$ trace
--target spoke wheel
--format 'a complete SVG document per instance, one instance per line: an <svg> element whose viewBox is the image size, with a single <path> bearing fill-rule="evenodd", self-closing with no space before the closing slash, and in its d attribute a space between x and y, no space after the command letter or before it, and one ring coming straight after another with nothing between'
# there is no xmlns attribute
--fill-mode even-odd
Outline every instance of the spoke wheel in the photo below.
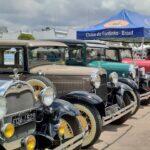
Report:
<svg viewBox="0 0 150 150"><path fill-rule="evenodd" d="M77 103L79 104L74 104L76 108L80 111L81 115L77 117L79 118L78 119L81 124L83 130L87 130L88 129L87 133L86 133L82 146L84 147L82 148L87 148L94 144L98 139L101 133L102 128L102 124L101 117L99 113L96 108L85 104L81 104Z"/></svg>
<svg viewBox="0 0 150 150"><path fill-rule="evenodd" d="M74 137L74 134L72 128L68 122L66 120L62 119L61 118L60 125L63 129L65 131L63 137L63 139L66 139ZM60 136L61 136L61 135L60 134Z"/></svg>

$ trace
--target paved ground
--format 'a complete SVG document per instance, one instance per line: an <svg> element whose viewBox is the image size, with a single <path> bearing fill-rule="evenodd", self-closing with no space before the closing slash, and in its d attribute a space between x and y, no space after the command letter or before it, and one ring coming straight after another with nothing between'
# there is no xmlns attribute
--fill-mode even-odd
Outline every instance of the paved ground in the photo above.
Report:
<svg viewBox="0 0 150 150"><path fill-rule="evenodd" d="M91 148L89 149L94 150L150 150L150 105L148 106L141 107L139 111L130 119L122 125L120 126L109 125L105 127L103 132L98 142Z"/></svg>

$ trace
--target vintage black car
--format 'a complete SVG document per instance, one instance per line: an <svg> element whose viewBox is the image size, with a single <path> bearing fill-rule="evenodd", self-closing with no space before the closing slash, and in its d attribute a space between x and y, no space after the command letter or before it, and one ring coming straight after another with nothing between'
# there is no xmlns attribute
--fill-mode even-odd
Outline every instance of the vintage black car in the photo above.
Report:
<svg viewBox="0 0 150 150"><path fill-rule="evenodd" d="M118 76L115 72L110 75L110 81L111 82L107 83L107 74L105 70L101 68L97 68L69 66L65 66L65 58L64 51L67 50L67 46L63 43L51 41L0 41L0 54L2 57L0 64L1 70L2 72L0 76L6 78L11 72L11 68L17 67L22 75L21 76L21 80L26 80L29 84L33 86L35 94L37 99L42 89L49 86L53 83L57 90L57 97L68 101L72 103L79 109L81 114L78 118L83 128L88 130L82 146L86 148L90 146L95 143L99 137L102 131L102 127L110 123L120 124L124 123L137 108L137 103L133 101L134 94L132 89L126 85L118 82Z"/></svg>
<svg viewBox="0 0 150 150"><path fill-rule="evenodd" d="M36 111L37 107L33 99L34 92L33 89L30 85L23 81L13 80L8 80L4 79L6 80L0 80L0 126L1 130L0 135L0 149L15 149L21 146L21 140L25 140L24 144L25 148L30 146L34 148L36 144L36 140L34 135L33 134L33 133L36 129Z"/></svg>
<svg viewBox="0 0 150 150"><path fill-rule="evenodd" d="M81 129L78 119L75 117L79 115L78 109L77 111L69 102L62 101L55 99L55 92L53 87L47 87L42 90L39 95L39 101L34 100L36 99L33 87L25 81L20 81L16 70L13 79L7 80L0 80L0 112L1 122L0 145L0 149L14 149L22 147L24 149L30 150L37 149L41 149L48 148L57 150L61 149L70 148L68 149L80 148L82 144L84 133Z"/></svg>

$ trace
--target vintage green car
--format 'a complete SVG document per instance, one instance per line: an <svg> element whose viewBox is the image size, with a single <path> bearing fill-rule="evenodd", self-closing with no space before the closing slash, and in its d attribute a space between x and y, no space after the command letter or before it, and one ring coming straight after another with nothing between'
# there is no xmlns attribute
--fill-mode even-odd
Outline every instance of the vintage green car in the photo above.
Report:
<svg viewBox="0 0 150 150"><path fill-rule="evenodd" d="M107 78L113 72L117 72L117 73L119 76L119 81L128 85L134 89L134 91L137 97L138 103L138 105L140 105L139 98L138 87L137 83L132 79L134 78L138 83L139 78L137 72L138 74L138 68L133 64L129 64L123 63L116 61L116 56L111 56L110 58L110 52L107 51L108 48L107 45L102 43L98 41L90 41L72 40L56 40L63 42L68 45L69 49L67 53L66 51L66 65L85 66L95 67L98 68L102 68L106 69L108 75ZM141 100L144 100L145 96L144 94L142 95L140 95Z"/></svg>

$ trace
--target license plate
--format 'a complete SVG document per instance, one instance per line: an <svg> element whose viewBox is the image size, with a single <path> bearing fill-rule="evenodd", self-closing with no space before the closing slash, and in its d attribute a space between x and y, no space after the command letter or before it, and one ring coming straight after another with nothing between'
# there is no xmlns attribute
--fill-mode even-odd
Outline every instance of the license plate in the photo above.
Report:
<svg viewBox="0 0 150 150"><path fill-rule="evenodd" d="M12 123L13 123L15 127L25 124L30 122L35 121L36 114L34 113L36 112L27 112L29 113L22 114L18 116L14 116L12 119Z"/></svg>

